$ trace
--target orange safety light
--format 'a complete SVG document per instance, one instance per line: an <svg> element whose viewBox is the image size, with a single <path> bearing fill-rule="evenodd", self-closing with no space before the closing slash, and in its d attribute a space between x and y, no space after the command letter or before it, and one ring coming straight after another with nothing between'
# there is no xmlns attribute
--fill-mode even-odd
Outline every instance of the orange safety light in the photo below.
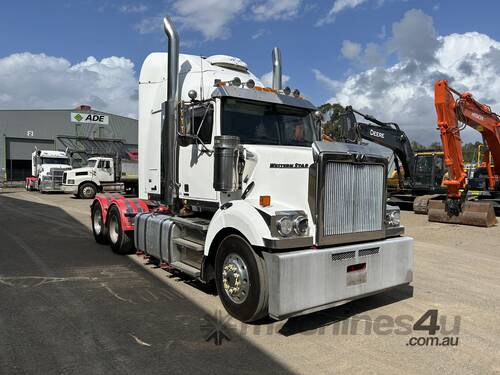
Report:
<svg viewBox="0 0 500 375"><path fill-rule="evenodd" d="M259 201L261 206L266 207L271 205L271 197L267 195L265 196L260 196L260 197Z"/></svg>

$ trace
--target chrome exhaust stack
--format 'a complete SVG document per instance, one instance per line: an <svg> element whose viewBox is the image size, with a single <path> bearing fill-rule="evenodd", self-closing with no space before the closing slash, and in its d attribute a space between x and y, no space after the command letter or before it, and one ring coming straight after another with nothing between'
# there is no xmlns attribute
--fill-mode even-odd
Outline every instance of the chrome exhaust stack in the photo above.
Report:
<svg viewBox="0 0 500 375"><path fill-rule="evenodd" d="M178 124L178 118L177 107L180 100L180 93L178 85L179 57L179 37L176 29L170 17L166 16L163 20L164 28L165 33L168 39L168 57L167 74L166 78L167 82L167 100L162 106L161 156L161 199L163 203L173 206L178 196L178 144L177 140Z"/></svg>
<svg viewBox="0 0 500 375"><path fill-rule="evenodd" d="M272 81L272 88L275 90L281 90L282 88L282 68L281 53L279 48L278 47L274 47L272 51L273 70Z"/></svg>

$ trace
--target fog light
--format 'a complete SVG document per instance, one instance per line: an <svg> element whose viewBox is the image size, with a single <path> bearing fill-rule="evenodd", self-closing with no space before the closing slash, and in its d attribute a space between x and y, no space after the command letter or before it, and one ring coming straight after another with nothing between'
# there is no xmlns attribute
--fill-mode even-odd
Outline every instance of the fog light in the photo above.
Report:
<svg viewBox="0 0 500 375"><path fill-rule="evenodd" d="M400 225L400 211L398 210L390 210L392 211L388 211L386 215L386 224L390 226L396 227Z"/></svg>

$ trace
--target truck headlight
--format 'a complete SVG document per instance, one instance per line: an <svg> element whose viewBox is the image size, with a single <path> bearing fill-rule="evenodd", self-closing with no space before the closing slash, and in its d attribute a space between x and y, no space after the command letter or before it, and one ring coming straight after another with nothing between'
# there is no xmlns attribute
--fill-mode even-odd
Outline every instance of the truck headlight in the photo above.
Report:
<svg viewBox="0 0 500 375"><path fill-rule="evenodd" d="M302 236L302 235L306 235L308 231L308 221L307 217L303 216L299 216L297 217L296 217L293 224L294 224L294 229L296 234Z"/></svg>
<svg viewBox="0 0 500 375"><path fill-rule="evenodd" d="M45 181L50 180L50 176L51 178L50 174L48 175L46 175L42 176L42 181Z"/></svg>
<svg viewBox="0 0 500 375"><path fill-rule="evenodd" d="M68 179L67 182L67 184L71 185L75 184L75 180L73 179Z"/></svg>
<svg viewBox="0 0 500 375"><path fill-rule="evenodd" d="M292 232L294 228L294 224L291 218L286 216L278 220L276 224L277 224L277 228L278 232L281 236L285 237L289 236Z"/></svg>
<svg viewBox="0 0 500 375"><path fill-rule="evenodd" d="M399 208L395 209L391 209L386 212L386 217L385 221L387 226L395 227L400 226L400 212Z"/></svg>

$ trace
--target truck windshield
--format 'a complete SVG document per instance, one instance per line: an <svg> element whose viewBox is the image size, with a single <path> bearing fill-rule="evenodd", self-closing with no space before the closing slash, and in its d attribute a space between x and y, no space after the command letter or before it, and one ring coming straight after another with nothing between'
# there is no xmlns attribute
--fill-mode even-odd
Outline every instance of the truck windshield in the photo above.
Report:
<svg viewBox="0 0 500 375"><path fill-rule="evenodd" d="M268 103L233 99L230 98L225 100L223 107L222 126L222 135L228 135L239 136L241 144L266 144L310 147L315 139L314 126L310 112L304 109Z"/></svg>
<svg viewBox="0 0 500 375"><path fill-rule="evenodd" d="M94 168L96 164L97 160L88 160L87 165L87 167Z"/></svg>
<svg viewBox="0 0 500 375"><path fill-rule="evenodd" d="M43 157L42 160L42 164L64 164L69 165L69 159L67 158L57 158Z"/></svg>

